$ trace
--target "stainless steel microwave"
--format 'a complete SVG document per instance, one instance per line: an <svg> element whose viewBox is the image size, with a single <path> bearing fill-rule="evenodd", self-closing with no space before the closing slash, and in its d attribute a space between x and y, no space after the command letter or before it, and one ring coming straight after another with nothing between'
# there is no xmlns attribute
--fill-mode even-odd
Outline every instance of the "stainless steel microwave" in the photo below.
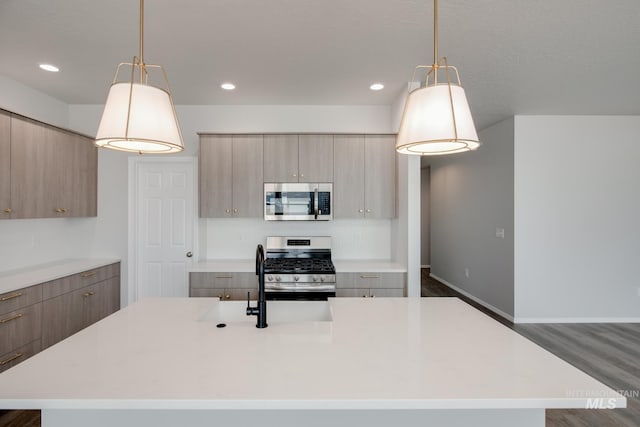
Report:
<svg viewBox="0 0 640 427"><path fill-rule="evenodd" d="M332 183L264 183L264 216L265 220L273 221L296 220L332 220Z"/></svg>

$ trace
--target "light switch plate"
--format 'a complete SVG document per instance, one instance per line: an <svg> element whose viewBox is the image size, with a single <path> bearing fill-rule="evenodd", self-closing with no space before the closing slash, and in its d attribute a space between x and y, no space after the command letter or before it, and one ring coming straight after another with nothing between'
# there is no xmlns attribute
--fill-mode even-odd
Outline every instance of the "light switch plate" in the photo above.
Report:
<svg viewBox="0 0 640 427"><path fill-rule="evenodd" d="M505 230L502 228L496 228L495 236L498 238L500 238L504 239L505 235Z"/></svg>

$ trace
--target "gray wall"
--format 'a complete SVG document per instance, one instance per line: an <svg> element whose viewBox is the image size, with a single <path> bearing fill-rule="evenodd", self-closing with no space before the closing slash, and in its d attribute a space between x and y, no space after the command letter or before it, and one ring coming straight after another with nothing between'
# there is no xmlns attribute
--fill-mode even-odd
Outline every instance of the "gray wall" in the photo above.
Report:
<svg viewBox="0 0 640 427"><path fill-rule="evenodd" d="M436 158L431 162L431 271L433 275L508 317L513 317L514 311L514 119L510 118L481 131L479 136L483 144L477 151ZM496 238L496 228L504 229L504 238Z"/></svg>
<svg viewBox="0 0 640 427"><path fill-rule="evenodd" d="M640 321L640 281L637 276L640 253L640 168L638 164L640 157L640 116L515 116L515 217L516 221L515 272L516 321L521 322L557 322Z"/></svg>
<svg viewBox="0 0 640 427"><path fill-rule="evenodd" d="M430 205L430 167L423 167L421 170L421 265L426 267L430 265Z"/></svg>

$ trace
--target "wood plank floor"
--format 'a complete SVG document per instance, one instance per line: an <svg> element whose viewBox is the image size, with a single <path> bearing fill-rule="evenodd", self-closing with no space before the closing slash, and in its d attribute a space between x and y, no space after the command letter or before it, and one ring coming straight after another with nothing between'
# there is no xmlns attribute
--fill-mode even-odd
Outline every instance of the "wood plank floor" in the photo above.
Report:
<svg viewBox="0 0 640 427"><path fill-rule="evenodd" d="M640 427L640 336L640 324L514 324L434 279L430 277L428 269L422 269L422 297L433 297L456 296L468 303L581 370L612 388L626 395L629 408L612 410L546 410L546 427Z"/></svg>
<svg viewBox="0 0 640 427"><path fill-rule="evenodd" d="M521 324L515 325L441 283L430 277L428 269L423 269L421 287L422 297L437 297L456 296L585 372L612 388L624 392L628 399L628 408L612 410L546 410L546 427L640 427L640 352L640 324ZM0 411L0 427L41 427L40 411Z"/></svg>

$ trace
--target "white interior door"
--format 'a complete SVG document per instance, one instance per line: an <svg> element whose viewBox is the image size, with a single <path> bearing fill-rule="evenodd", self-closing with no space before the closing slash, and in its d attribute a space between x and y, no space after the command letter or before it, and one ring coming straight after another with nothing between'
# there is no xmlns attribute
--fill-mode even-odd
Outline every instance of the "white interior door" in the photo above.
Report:
<svg viewBox="0 0 640 427"><path fill-rule="evenodd" d="M195 162L190 158L161 161L141 161L136 164L136 201L135 230L137 286L136 300L148 297L188 297L187 266L191 262L194 249L195 199Z"/></svg>

